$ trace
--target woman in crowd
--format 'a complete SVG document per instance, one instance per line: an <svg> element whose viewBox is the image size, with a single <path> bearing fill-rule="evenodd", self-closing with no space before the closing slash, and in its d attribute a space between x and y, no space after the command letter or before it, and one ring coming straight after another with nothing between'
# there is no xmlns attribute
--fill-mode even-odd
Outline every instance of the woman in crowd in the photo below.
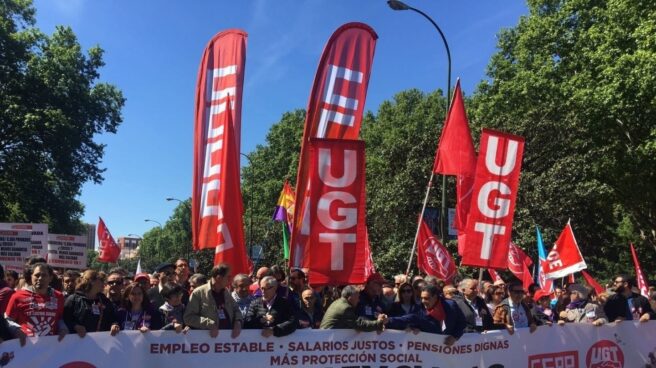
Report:
<svg viewBox="0 0 656 368"><path fill-rule="evenodd" d="M549 292L545 291L541 289L537 289L534 293L533 298L535 303L532 312L537 320L539 325L545 325L552 326L554 319L554 314L550 304L551 300Z"/></svg>
<svg viewBox="0 0 656 368"><path fill-rule="evenodd" d="M488 289L485 294L485 301L490 311L494 311L497 305L498 305L506 298L506 294L503 287L496 285L491 285Z"/></svg>
<svg viewBox="0 0 656 368"><path fill-rule="evenodd" d="M412 285L406 282L399 284L396 300L391 306L388 314L390 317L394 317L417 313L421 308L421 306L415 302L414 295L414 291Z"/></svg>
<svg viewBox="0 0 656 368"><path fill-rule="evenodd" d="M598 304L589 300L589 289L579 284L570 284L567 289L570 297L570 302L566 305L565 310L559 313L558 325L563 325L566 323L582 323L591 324L596 326L600 326L608 322L606 316L602 307Z"/></svg>
<svg viewBox="0 0 656 368"><path fill-rule="evenodd" d="M116 319L116 312L111 302L101 293L104 286L104 282L99 273L94 270L86 270L77 281L76 290L74 294L67 297L64 307L64 320L70 331L77 333L80 337L84 337L88 332L109 331L113 337L121 330Z"/></svg>
<svg viewBox="0 0 656 368"><path fill-rule="evenodd" d="M125 289L122 296L122 308L117 311L117 320L121 330L138 330L142 332L147 332L150 330L160 330L163 326L162 315L152 307L150 303L143 287L137 283L131 283Z"/></svg>

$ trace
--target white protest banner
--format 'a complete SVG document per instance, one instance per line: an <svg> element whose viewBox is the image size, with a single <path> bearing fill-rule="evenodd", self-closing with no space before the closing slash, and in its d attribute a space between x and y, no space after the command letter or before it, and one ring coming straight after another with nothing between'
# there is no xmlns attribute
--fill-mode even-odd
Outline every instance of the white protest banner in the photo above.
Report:
<svg viewBox="0 0 656 368"><path fill-rule="evenodd" d="M30 256L31 248L31 235L29 231L6 230L0 230L0 262L5 270L10 270L22 273L24 269L25 259Z"/></svg>
<svg viewBox="0 0 656 368"><path fill-rule="evenodd" d="M108 332L87 334L85 338L69 334L59 343L56 336L29 338L26 347L20 347L16 339L0 344L0 363L7 367L55 367L68 368L119 367L123 368L164 367L286 367L293 366L304 367L449 368L508 368L512 367L555 368L645 367L656 352L656 321L644 323L624 322L619 324L598 327L582 324L568 324L564 326L540 327L531 335L527 329L518 329L512 336L501 330L485 334L466 334L452 346L444 346L444 335L418 334L387 330L381 334L371 333L358 333L352 330L301 330L282 338L262 337L260 331L243 330L238 338L232 339L229 331L221 331L217 338L210 338L207 331L191 331L187 334L176 334L171 331L157 331L142 333L137 331L121 332L114 338Z"/></svg>
<svg viewBox="0 0 656 368"><path fill-rule="evenodd" d="M86 237L84 236L57 234L48 234L48 254L47 263L55 267L82 269L87 267Z"/></svg>
<svg viewBox="0 0 656 368"><path fill-rule="evenodd" d="M32 246L30 255L45 258L47 257L47 246L48 224L22 223L0 223L0 230L8 230L27 231L31 232L31 242Z"/></svg>

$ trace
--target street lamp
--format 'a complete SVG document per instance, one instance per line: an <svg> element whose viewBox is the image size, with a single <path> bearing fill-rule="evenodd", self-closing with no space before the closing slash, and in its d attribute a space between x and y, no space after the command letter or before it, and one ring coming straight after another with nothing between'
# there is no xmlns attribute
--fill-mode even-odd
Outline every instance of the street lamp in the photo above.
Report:
<svg viewBox="0 0 656 368"><path fill-rule="evenodd" d="M448 62L447 87L446 91L447 103L445 116L448 116L450 105L451 93L450 95L451 77L451 59L450 50L445 35L437 24L432 18L422 11L412 7L398 0L388 0L387 2L390 8L394 10L411 10L421 15L431 23L440 35L446 50ZM442 175L442 202L440 220L440 227L442 242L445 245L447 236L446 223L447 210L446 203L446 175ZM413 246L406 274L408 274L410 269L412 258L415 251L421 223L434 177L434 174L431 169L431 174L427 188L425 197L422 208L421 215L413 244Z"/></svg>
<svg viewBox="0 0 656 368"><path fill-rule="evenodd" d="M162 230L162 225L160 222L150 219L146 219L143 221L147 222L151 222L155 223L159 225L160 231L158 234L157 243L157 255L161 262L161 241L160 243Z"/></svg>
<svg viewBox="0 0 656 368"><path fill-rule="evenodd" d="M249 217L249 253L251 260L253 256L253 239L252 235L253 223L253 205L254 195L255 175L253 175L253 179L251 182L250 194L249 209L250 210ZM253 167L252 161L249 155L242 153L239 154L244 157L248 160L250 166Z"/></svg>
<svg viewBox="0 0 656 368"><path fill-rule="evenodd" d="M185 201L181 200L177 198L172 197L168 197L167 196L166 201L172 202L170 201L176 201L188 208L189 208L189 203ZM190 257L189 248L189 247L184 246L185 249L184 250L186 254L186 258L188 261ZM183 226L185 231L189 232L189 230L187 226Z"/></svg>

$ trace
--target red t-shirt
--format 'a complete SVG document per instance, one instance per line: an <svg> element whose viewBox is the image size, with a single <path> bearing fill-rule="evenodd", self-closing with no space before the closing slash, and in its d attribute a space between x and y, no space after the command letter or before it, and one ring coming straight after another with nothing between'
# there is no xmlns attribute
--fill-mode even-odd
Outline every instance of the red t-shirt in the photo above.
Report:
<svg viewBox="0 0 656 368"><path fill-rule="evenodd" d="M23 289L15 292L10 299L6 311L6 315L21 326L22 331L28 336L39 336L56 335L58 331L58 323L61 319L63 314L64 299L62 294L58 291L49 288L47 296L42 295L35 293L30 290Z"/></svg>

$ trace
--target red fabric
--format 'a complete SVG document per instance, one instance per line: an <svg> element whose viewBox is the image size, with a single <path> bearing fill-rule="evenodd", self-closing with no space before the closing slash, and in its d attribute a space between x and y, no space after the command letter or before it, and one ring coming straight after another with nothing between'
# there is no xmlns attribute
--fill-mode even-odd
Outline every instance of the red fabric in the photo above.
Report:
<svg viewBox="0 0 656 368"><path fill-rule="evenodd" d="M595 291L599 294L605 291L605 289L590 275L584 270L581 271L581 272L586 281L589 286L593 287Z"/></svg>
<svg viewBox="0 0 656 368"><path fill-rule="evenodd" d="M309 204L310 238L311 247L307 247L304 258L309 265L310 272L309 277L314 285L339 284L360 284L365 282L367 254L366 208L364 142L356 140L312 139L310 152L311 160L310 181L312 188Z"/></svg>
<svg viewBox="0 0 656 368"><path fill-rule="evenodd" d="M446 317L446 316L443 305L442 306L442 301L438 298L437 302L435 304L432 309L427 309L427 312L429 316L439 321L444 321Z"/></svg>
<svg viewBox="0 0 656 368"><path fill-rule="evenodd" d="M338 28L327 42L318 66L308 104L297 174L294 222L290 250L290 266L307 267L310 262L304 258L309 238L307 232L303 231L302 223L307 221L309 217L305 210L308 201L311 194L308 186L310 179L310 138L328 138L353 140L358 139L365 103L367 89L372 66L377 36L372 28L362 23L348 23Z"/></svg>
<svg viewBox="0 0 656 368"><path fill-rule="evenodd" d="M463 251L462 265L501 269L506 269L508 260L507 254L511 237L514 211L519 182L524 144L524 138L487 129L483 129L472 195L469 215L466 227L466 242Z"/></svg>
<svg viewBox="0 0 656 368"><path fill-rule="evenodd" d="M15 291L10 300L6 311L6 315L20 325L23 332L28 336L41 336L56 335L58 332L58 322L62 317L63 313L64 299L63 294L56 290L50 289L52 293L44 296L25 289Z"/></svg>
<svg viewBox="0 0 656 368"><path fill-rule="evenodd" d="M524 289L528 290L528 287L533 283L533 279L530 273L529 267L533 262L524 251L511 241L509 248L508 257L508 268L518 279L522 281Z"/></svg>
<svg viewBox="0 0 656 368"><path fill-rule="evenodd" d="M456 215L454 221L454 227L460 232L465 232L467 220L470 207L472 189L476 168L476 154L470 131L459 79L453 92L454 98L449 110L439 141L434 162L433 171L440 174L457 176L456 188L457 194ZM461 254L462 247L459 247L459 254Z"/></svg>
<svg viewBox="0 0 656 368"><path fill-rule="evenodd" d="M433 171L440 174L473 177L476 169L476 155L469 127L459 80L458 79L454 92L454 99L450 108L439 142L434 163Z"/></svg>
<svg viewBox="0 0 656 368"><path fill-rule="evenodd" d="M637 284L638 288L643 296L649 298L649 286L643 273L634 247L631 242L630 247L631 251L635 269Z"/></svg>
<svg viewBox="0 0 656 368"><path fill-rule="evenodd" d="M366 240L364 252L365 252L365 279L367 279L372 275L376 274L375 264L374 264L371 252L370 244L368 236L368 231L366 227L365 228Z"/></svg>
<svg viewBox="0 0 656 368"><path fill-rule="evenodd" d="M215 249L215 264L223 262L230 264L233 274L250 272L249 262L246 256L243 228L243 207L240 186L240 166L239 162L241 127L241 116L247 33L233 29L218 33L212 38L205 49L200 63L196 88L194 134L194 158L192 198L192 229L194 250Z"/></svg>
<svg viewBox="0 0 656 368"><path fill-rule="evenodd" d="M105 263L115 263L118 261L120 254L120 248L109 231L104 222L102 218L99 218L99 222L97 228L97 235L100 243L99 250L98 261Z"/></svg>
<svg viewBox="0 0 656 368"><path fill-rule="evenodd" d="M488 268L487 270L491 278L493 283L499 280L503 281L495 270L491 269Z"/></svg>
<svg viewBox="0 0 656 368"><path fill-rule="evenodd" d="M555 279L564 277L581 270L587 268L586 264L581 254L572 230L570 223L568 222L555 243L553 248L548 254L546 260L540 262L546 278Z"/></svg>
<svg viewBox="0 0 656 368"><path fill-rule="evenodd" d="M434 235L424 220L422 221L417 244L417 266L423 273L437 277L444 280L450 284L457 271L455 263L447 250Z"/></svg>

